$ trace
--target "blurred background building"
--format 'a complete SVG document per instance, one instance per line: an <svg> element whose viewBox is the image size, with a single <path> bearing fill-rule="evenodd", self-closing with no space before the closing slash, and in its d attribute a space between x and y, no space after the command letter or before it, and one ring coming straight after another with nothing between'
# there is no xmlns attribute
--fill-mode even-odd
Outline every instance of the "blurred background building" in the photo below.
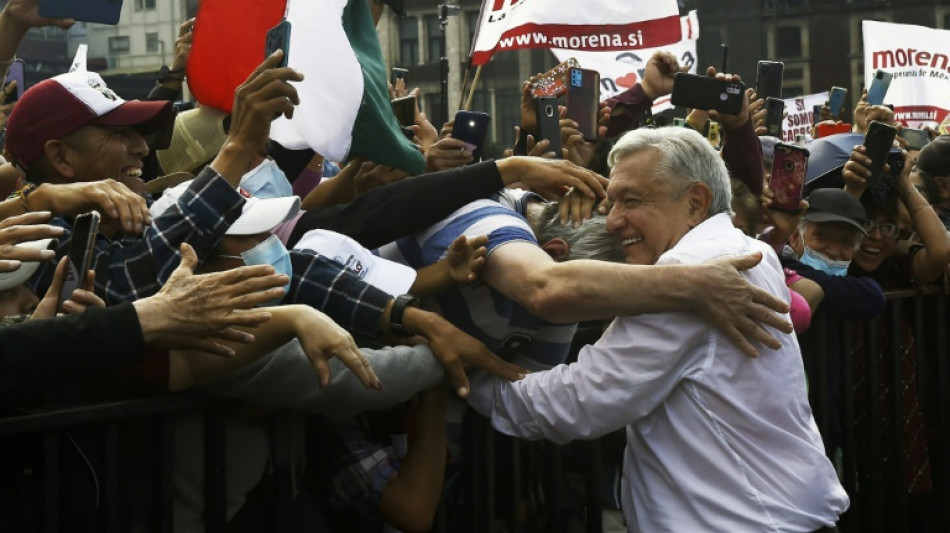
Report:
<svg viewBox="0 0 950 533"><path fill-rule="evenodd" d="M950 0L680 0L681 14L696 8L700 20L699 65L719 65L721 42L729 45L729 69L752 83L758 59L785 61L784 97L821 92L835 85L847 87L852 101L861 94L863 70L861 20L877 20L950 29ZM110 86L126 98L143 97L153 85L159 68L172 60L179 24L196 13L199 0L125 0L118 26L78 23L71 30L43 29L31 31L19 50L27 69L27 84L66 71L80 42L89 44L89 68L103 74ZM410 69L410 86L422 89L421 107L437 124L443 121L440 105L440 58L443 54L443 33L439 13L440 0L404 0L407 16L400 18L387 9L377 29L387 65ZM519 122L520 82L557 64L552 54L545 49L499 52L483 69L471 108L492 114L489 153L496 154L514 142L513 126ZM458 9L445 19L444 50L449 62L449 107L451 115L461 102L460 89L481 4L478 0L450 0Z"/></svg>

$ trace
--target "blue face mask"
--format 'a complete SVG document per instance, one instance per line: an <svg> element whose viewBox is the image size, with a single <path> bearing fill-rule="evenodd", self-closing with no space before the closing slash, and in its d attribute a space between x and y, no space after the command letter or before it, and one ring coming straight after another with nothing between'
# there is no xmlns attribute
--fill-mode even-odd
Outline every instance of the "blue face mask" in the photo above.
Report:
<svg viewBox="0 0 950 533"><path fill-rule="evenodd" d="M804 253L800 259L802 263L815 269L826 273L832 276L837 276L841 277L846 276L850 261L836 261L823 254L812 249L804 244L804 238L802 238L802 244L804 249Z"/></svg>
<svg viewBox="0 0 950 533"><path fill-rule="evenodd" d="M274 198L292 196L293 192L292 186L285 175L274 161L266 158L262 163L241 178L239 186L253 196L259 198Z"/></svg>
<svg viewBox="0 0 950 533"><path fill-rule="evenodd" d="M291 278L293 273L291 259L289 252L280 240L274 234L252 248L247 250L240 255L246 265L250 266L255 265L269 265L273 266L277 274L283 274ZM259 307L278 305L284 296L259 304ZM290 290L290 281L284 286L285 294Z"/></svg>

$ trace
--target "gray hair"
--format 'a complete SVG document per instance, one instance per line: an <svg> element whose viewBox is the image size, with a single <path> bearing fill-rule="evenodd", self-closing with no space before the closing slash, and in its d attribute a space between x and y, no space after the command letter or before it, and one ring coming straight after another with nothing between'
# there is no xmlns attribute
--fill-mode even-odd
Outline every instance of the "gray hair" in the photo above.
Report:
<svg viewBox="0 0 950 533"><path fill-rule="evenodd" d="M712 190L712 200L707 217L722 213L732 214L731 207L731 186L728 170L719 155L706 139L697 132L688 128L676 127L640 128L624 134L617 142L608 155L608 164L612 167L625 157L644 150L653 149L660 153L661 159L655 171L668 180L670 193L673 198L678 198L691 183L704 183Z"/></svg>
<svg viewBox="0 0 950 533"><path fill-rule="evenodd" d="M556 238L564 239L569 245L569 253L565 260L584 259L618 262L624 262L624 256L618 240L606 230L606 217L595 213L586 221L576 227L572 225L562 225L560 221L558 202L545 203L538 218L538 225L535 230L535 234L540 244Z"/></svg>

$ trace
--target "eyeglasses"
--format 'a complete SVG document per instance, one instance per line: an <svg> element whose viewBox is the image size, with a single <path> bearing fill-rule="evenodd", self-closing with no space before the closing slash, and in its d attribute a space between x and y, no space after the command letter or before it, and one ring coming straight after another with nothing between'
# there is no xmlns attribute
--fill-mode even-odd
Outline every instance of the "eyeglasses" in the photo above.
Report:
<svg viewBox="0 0 950 533"><path fill-rule="evenodd" d="M879 230L881 235L886 238L894 238L898 236L900 232L900 228L896 224L890 223L878 223L870 222L864 225L868 234L872 233L875 229Z"/></svg>

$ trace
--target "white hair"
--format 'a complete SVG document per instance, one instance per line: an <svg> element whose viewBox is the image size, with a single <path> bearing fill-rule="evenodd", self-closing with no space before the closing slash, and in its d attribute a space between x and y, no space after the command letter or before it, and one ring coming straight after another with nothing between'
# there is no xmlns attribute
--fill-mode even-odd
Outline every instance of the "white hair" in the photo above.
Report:
<svg viewBox="0 0 950 533"><path fill-rule="evenodd" d="M688 128L676 127L664 127L662 128L640 128L624 134L617 142L608 156L608 164L612 167L625 157L644 150L653 149L660 153L661 159L655 170L668 180L671 197L678 198L691 183L702 183L708 186L713 194L707 217L722 213L732 214L731 207L731 185L728 170L719 155L706 139L697 132Z"/></svg>

